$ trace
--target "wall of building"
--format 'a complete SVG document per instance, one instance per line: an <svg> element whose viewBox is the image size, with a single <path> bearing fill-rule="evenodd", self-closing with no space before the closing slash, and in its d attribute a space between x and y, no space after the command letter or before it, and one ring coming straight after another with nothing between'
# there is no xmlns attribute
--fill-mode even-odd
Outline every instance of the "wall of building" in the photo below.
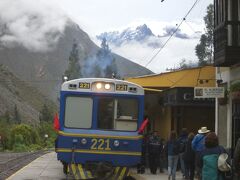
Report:
<svg viewBox="0 0 240 180"><path fill-rule="evenodd" d="M182 107L182 112L183 110L182 117L182 122L183 123L179 124L179 131L183 128L187 128L189 132L193 132L196 134L197 132L200 128L201 127L205 126L212 131L214 131L215 119L215 108L213 107Z"/></svg>
<svg viewBox="0 0 240 180"><path fill-rule="evenodd" d="M197 107L187 106L181 106L177 107L171 106L163 106L160 101L161 97L160 94L147 94L145 97L145 111L147 115L148 115L151 122L151 131L155 130L159 131L159 135L163 138L167 140L171 129L176 130L179 134L182 128L187 128L189 132L193 132L196 133L199 128L203 126L207 126L207 128L213 131L214 131L215 119L215 111L214 107L203 107L195 106Z"/></svg>
<svg viewBox="0 0 240 180"><path fill-rule="evenodd" d="M216 133L218 134L219 138L219 142L226 147L229 148L232 146L232 100L230 95L229 94L227 104L223 106L218 104L218 100L217 102L216 109ZM230 68L217 68L216 74L216 78L219 79L223 80L222 84L224 84L225 83L228 90L229 90L230 86L230 84L238 80L240 80L240 67L234 67Z"/></svg>
<svg viewBox="0 0 240 180"><path fill-rule="evenodd" d="M158 93L154 93L156 94L146 94L145 99L145 112L148 116L150 120L151 124L151 131L155 130L159 131L159 134L161 138L167 139L171 129L171 108L169 107L164 107L162 103L161 102L161 95Z"/></svg>
<svg viewBox="0 0 240 180"><path fill-rule="evenodd" d="M223 105L219 105L218 108L218 123L217 125L218 133L217 133L219 138L219 142L222 146L227 147L227 129L226 127L228 126L227 121L227 113L228 109L227 108L227 104Z"/></svg>

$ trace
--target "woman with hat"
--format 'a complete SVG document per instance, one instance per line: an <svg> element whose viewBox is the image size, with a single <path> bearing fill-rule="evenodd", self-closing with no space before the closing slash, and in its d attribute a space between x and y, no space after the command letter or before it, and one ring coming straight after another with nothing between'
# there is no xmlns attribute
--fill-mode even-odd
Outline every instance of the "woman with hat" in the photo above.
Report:
<svg viewBox="0 0 240 180"><path fill-rule="evenodd" d="M194 138L192 141L192 148L195 152L195 156L196 168L195 166L196 171L196 175L198 179L201 179L201 170L199 166L199 160L201 152L205 149L205 138L207 134L208 133L211 131L206 128L208 127L201 127L198 131L198 133Z"/></svg>
<svg viewBox="0 0 240 180"><path fill-rule="evenodd" d="M199 164L202 169L202 180L223 180L223 177L221 173L219 173L218 166L218 159L220 154L225 153L226 153L225 149L221 146L219 144L217 135L213 132L211 132L206 136L205 141L205 147L206 147L201 153L200 160Z"/></svg>

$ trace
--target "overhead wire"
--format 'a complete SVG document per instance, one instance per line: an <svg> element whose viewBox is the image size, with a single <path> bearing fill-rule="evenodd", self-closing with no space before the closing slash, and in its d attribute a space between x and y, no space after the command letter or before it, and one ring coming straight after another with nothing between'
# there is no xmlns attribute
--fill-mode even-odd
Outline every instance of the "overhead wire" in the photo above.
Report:
<svg viewBox="0 0 240 180"><path fill-rule="evenodd" d="M188 15L189 15L192 10L200 0L196 0L195 2L186 14L182 19L180 23L179 23L177 27L172 33L166 41L162 46L153 56L146 64L144 67L147 67L155 58L162 50L167 44L173 36L178 30L182 24L186 19Z"/></svg>

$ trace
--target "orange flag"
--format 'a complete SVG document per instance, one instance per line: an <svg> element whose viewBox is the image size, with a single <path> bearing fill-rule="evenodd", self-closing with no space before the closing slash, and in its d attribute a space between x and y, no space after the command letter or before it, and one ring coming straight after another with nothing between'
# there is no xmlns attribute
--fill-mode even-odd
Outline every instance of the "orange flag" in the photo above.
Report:
<svg viewBox="0 0 240 180"><path fill-rule="evenodd" d="M58 119L58 114L56 113L54 117L54 127L55 131L59 131L60 127L59 118Z"/></svg>

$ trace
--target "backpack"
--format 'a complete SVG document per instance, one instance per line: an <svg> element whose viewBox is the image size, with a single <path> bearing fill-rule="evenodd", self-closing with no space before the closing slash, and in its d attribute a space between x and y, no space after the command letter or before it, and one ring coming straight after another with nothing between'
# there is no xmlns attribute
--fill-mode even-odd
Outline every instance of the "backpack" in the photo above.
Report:
<svg viewBox="0 0 240 180"><path fill-rule="evenodd" d="M180 141L179 148L179 153L181 153L185 152L186 146L186 141Z"/></svg>
<svg viewBox="0 0 240 180"><path fill-rule="evenodd" d="M218 156L220 155L216 154L210 154L212 155L207 155L203 156L203 162L202 175L202 179L205 180L209 180L207 179L211 178L211 180L218 180L220 179L219 176L217 163L218 161Z"/></svg>
<svg viewBox="0 0 240 180"><path fill-rule="evenodd" d="M179 143L176 141L174 141L173 144L173 153L174 155L178 155L179 153Z"/></svg>

